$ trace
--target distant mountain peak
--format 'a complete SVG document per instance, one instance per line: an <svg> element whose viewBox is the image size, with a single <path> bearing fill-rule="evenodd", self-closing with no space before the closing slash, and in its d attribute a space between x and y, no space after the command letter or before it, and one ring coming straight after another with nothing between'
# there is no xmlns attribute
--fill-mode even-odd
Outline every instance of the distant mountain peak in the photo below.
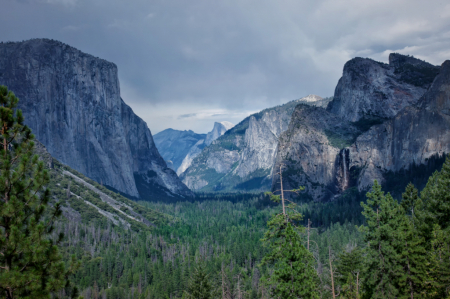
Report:
<svg viewBox="0 0 450 299"><path fill-rule="evenodd" d="M235 125L230 122L226 121L223 121L219 123L222 124L226 129L227 130L232 129L230 128L235 127L233 126Z"/></svg>
<svg viewBox="0 0 450 299"><path fill-rule="evenodd" d="M296 100L298 102L314 102L318 101L323 100L323 98L319 96L312 94L309 95L300 99Z"/></svg>

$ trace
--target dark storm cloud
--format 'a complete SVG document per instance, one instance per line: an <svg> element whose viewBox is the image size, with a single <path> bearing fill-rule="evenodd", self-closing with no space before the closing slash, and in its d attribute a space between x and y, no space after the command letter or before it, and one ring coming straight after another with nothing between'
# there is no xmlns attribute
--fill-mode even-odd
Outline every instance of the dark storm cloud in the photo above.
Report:
<svg viewBox="0 0 450 299"><path fill-rule="evenodd" d="M450 57L450 5L440 0L388 0L373 1L356 0L298 1L234 0L230 1L184 0L162 1L126 0L0 0L3 14L0 20L0 40L21 40L38 37L58 39L83 51L116 63L119 69L122 96L149 125L155 133L167 127L205 132L211 129L219 114L226 120L236 123L251 112L311 94L331 96L346 60L356 56L369 57L386 62L389 52L395 51L416 56L436 64ZM181 116L193 114L187 118Z"/></svg>

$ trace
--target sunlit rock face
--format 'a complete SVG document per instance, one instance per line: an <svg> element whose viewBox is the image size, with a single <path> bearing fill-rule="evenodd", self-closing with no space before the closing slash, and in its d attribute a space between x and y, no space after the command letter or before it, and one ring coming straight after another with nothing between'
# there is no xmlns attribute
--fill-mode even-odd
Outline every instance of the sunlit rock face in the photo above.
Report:
<svg viewBox="0 0 450 299"><path fill-rule="evenodd" d="M183 130L185 131L170 129L170 128L162 131L154 135L154 140L159 152L166 162L169 168L175 170L179 176L190 166L194 158L201 152L203 148L211 144L215 140L224 134L227 130L231 129L234 125L226 121L221 122L215 122L212 131L206 134L197 134L190 130Z"/></svg>
<svg viewBox="0 0 450 299"><path fill-rule="evenodd" d="M25 119L40 142L44 144L52 156L64 163L98 182L113 188L132 197L149 199L153 196L191 196L192 192L180 181L174 171L168 168L156 149L151 132L144 121L136 115L128 105L121 99L117 68L115 64L84 53L72 47L56 41L45 39L36 39L23 42L0 44L0 83L7 86L20 98L19 107L24 113Z"/></svg>
<svg viewBox="0 0 450 299"><path fill-rule="evenodd" d="M212 191L258 191L269 190L272 182L272 171L276 156L279 137L288 128L291 117L296 105L303 103L313 106L326 106L331 99L323 99L317 96L312 95L277 107L269 108L248 117L228 131L223 135L206 147L192 160L191 164L180 176L185 184L193 190Z"/></svg>

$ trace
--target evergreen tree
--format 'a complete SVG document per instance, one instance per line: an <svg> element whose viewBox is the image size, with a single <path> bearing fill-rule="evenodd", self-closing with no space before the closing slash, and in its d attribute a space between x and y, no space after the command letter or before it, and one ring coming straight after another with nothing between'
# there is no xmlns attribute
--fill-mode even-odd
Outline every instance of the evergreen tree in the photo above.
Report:
<svg viewBox="0 0 450 299"><path fill-rule="evenodd" d="M418 195L418 190L410 182L402 196L403 200L401 204L402 208L405 212L403 215L399 215L401 219L399 230L399 240L398 244L399 258L398 263L403 267L403 275L399 278L400 298L418 298L423 294L425 285L427 280L427 275L426 266L427 262L426 257L427 253L425 239L421 237L415 224L419 222L415 214L415 206L421 206L421 201Z"/></svg>
<svg viewBox="0 0 450 299"><path fill-rule="evenodd" d="M207 299L214 298L215 294L213 287L209 279L209 276L206 271L206 267L204 262L200 261L192 274L191 278L188 283L187 290L183 295L184 298L195 299Z"/></svg>
<svg viewBox="0 0 450 299"><path fill-rule="evenodd" d="M316 270L314 268L314 260L313 256L305 247L302 243L300 236L301 228L295 226L298 222L302 220L302 216L297 210L297 206L294 202L287 200L284 196L284 192L290 192L297 193L305 189L301 186L298 189L284 190L282 177L283 169L283 165L280 165L280 171L278 174L280 178L280 195L275 195L269 192L267 193L273 202L281 202L282 206L282 212L273 216L267 223L268 229L263 238L264 245L269 248L269 252L262 260L261 266L269 265L273 267L273 273L262 278L263 283L267 286L272 296L276 298L319 298L318 289L318 278ZM289 202L289 206L285 204L285 201Z"/></svg>
<svg viewBox="0 0 450 299"><path fill-rule="evenodd" d="M399 229L403 211L389 193L385 195L377 181L375 181L371 192L367 192L367 204L361 203L364 209L363 214L366 218L367 226L362 228L365 233L365 241L367 242L366 257L365 262L367 269L364 274L364 297L369 298L395 298L399 295L398 284L399 278L403 270L398 262L400 259L398 248L402 242Z"/></svg>
<svg viewBox="0 0 450 299"><path fill-rule="evenodd" d="M33 155L34 139L30 129L24 125L24 119L20 110L16 110L18 98L4 86L0 86L0 175L0 296L10 299L17 298L49 298L51 292L57 291L68 286L69 282L67 278L74 268L66 270L57 246L58 242L63 238L61 234L57 240L52 240L49 236L53 229L54 220L61 214L60 205L56 204L53 210L46 214L46 208L50 198L50 191L46 187L49 181L49 176L42 161L38 161L38 157Z"/></svg>
<svg viewBox="0 0 450 299"><path fill-rule="evenodd" d="M420 195L424 205L424 208L421 215L422 229L422 234L430 238L435 224L438 224L444 230L450 226L450 154L444 163L440 172L436 171L429 179L426 186L422 191Z"/></svg>
<svg viewBox="0 0 450 299"><path fill-rule="evenodd" d="M340 253L338 257L337 264L337 274L338 282L343 286L341 298L359 298L360 280L360 275L362 271L363 265L363 253L362 249L358 247L354 247Z"/></svg>
<svg viewBox="0 0 450 299"><path fill-rule="evenodd" d="M347 275L347 280L345 284L343 284L341 293L340 298L343 299L359 299L360 297L358 288L355 277L351 273Z"/></svg>
<svg viewBox="0 0 450 299"><path fill-rule="evenodd" d="M435 224L432 234L431 247L429 254L429 280L427 292L431 298L450 298L450 229L442 230L438 224Z"/></svg>
<svg viewBox="0 0 450 299"><path fill-rule="evenodd" d="M269 229L265 236L264 241L269 248L270 252L262 259L262 265L273 265L273 272L268 277L264 277L263 282L269 287L272 294L275 298L318 298L318 283L317 274L313 266L314 262L312 254L308 252L302 243L299 234L289 222L286 224L285 219L281 213L272 218L268 223Z"/></svg>

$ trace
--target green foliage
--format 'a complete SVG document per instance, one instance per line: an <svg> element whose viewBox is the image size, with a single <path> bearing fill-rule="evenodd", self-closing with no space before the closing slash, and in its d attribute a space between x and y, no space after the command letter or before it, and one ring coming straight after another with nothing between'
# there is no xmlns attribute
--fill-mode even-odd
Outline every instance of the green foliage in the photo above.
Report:
<svg viewBox="0 0 450 299"><path fill-rule="evenodd" d="M0 86L0 122L1 128L0 143L2 147L0 151L0 262L0 285L1 297L11 298L49 298L51 293L69 286L68 276L73 273L77 265L72 258L71 266L67 270L59 252L58 245L64 236L61 234L55 238L49 237L54 228L54 222L61 214L60 203L55 204L53 210L47 212L47 206L50 199L50 191L46 186L49 181L49 176L44 167L44 163L38 160L38 156L33 155L34 139L30 129L24 125L24 119L20 110L16 110L18 98L4 86ZM71 294L76 296L76 291L68 290Z"/></svg>
<svg viewBox="0 0 450 299"><path fill-rule="evenodd" d="M305 247L302 243L299 233L303 232L303 227L296 227L292 225L302 220L302 216L296 209L297 205L291 201L286 207L285 203L284 192L290 192L297 193L304 190L304 186L297 189L286 190L280 189L280 195L275 195L270 192L266 193L273 202L282 202L282 212L273 216L267 223L268 228L262 240L269 251L264 257L261 264L262 266L269 265L273 267L273 272L263 277L263 282L269 290L272 296L279 298L319 298L318 290L318 277L314 267L314 261L313 256Z"/></svg>
<svg viewBox="0 0 450 299"><path fill-rule="evenodd" d="M447 298L450 294L450 210L449 206L450 170L450 157L447 157L441 171L435 173L430 177L426 186L419 196L418 190L410 182L402 196L403 200L400 206L389 194L385 195L376 181L371 192L367 194L367 204L363 204L367 225L363 230L365 234L365 241L369 244L366 249L364 281L364 297L375 298L395 297L400 298Z"/></svg>
<svg viewBox="0 0 450 299"><path fill-rule="evenodd" d="M435 224L433 228L431 242L431 247L429 255L429 274L427 288L427 293L431 295L430 298L448 298L450 294L450 229L443 230L438 224Z"/></svg>
<svg viewBox="0 0 450 299"><path fill-rule="evenodd" d="M397 242L401 242L398 232L402 210L397 202L389 194L385 195L377 181L375 181L371 192L367 193L367 204L361 203L364 209L363 214L366 218L367 226L362 228L365 233L364 241L369 244L366 250L366 266L368 270L364 274L365 281L364 283L365 295L368 298L394 298L398 296L399 291L397 286L401 271L401 266L396 262L401 258L396 249Z"/></svg>
<svg viewBox="0 0 450 299"><path fill-rule="evenodd" d="M422 65L418 66L408 63L402 63L397 69L396 67L395 73L400 75L400 80L406 83L421 87L427 88L433 81L436 76L437 76L439 72L439 68L432 66L427 67Z"/></svg>
<svg viewBox="0 0 450 299"><path fill-rule="evenodd" d="M203 262L200 262L195 268L189 281L187 285L187 289L183 298L196 299L206 299L215 298L215 293L212 285L210 281L209 276L206 272L206 268Z"/></svg>
<svg viewBox="0 0 450 299"><path fill-rule="evenodd" d="M337 148L342 149L351 145L354 143L358 134L343 134L335 131L327 130L325 128L324 132L327 137L328 140L332 146Z"/></svg>
<svg viewBox="0 0 450 299"><path fill-rule="evenodd" d="M355 245L348 248L340 253L338 257L337 265L337 281L344 285L350 283L352 284L351 290L354 284L355 288L358 283L356 280L359 276L363 269L363 252L361 247ZM350 276L352 278L351 282L349 280Z"/></svg>
<svg viewBox="0 0 450 299"><path fill-rule="evenodd" d="M262 260L262 265L271 265L273 268L273 272L262 279L270 291L272 296L279 298L319 298L318 291L318 279L317 274L314 268L314 260L312 254L308 252L302 243L298 232L293 227L291 223L286 223L284 215L278 214L273 217L268 223L268 229L263 240L270 251Z"/></svg>
<svg viewBox="0 0 450 299"><path fill-rule="evenodd" d="M437 224L443 229L450 227L450 156L449 154L440 172L436 172L430 177L426 186L421 193L421 197L425 205L427 212L424 219L430 226Z"/></svg>

